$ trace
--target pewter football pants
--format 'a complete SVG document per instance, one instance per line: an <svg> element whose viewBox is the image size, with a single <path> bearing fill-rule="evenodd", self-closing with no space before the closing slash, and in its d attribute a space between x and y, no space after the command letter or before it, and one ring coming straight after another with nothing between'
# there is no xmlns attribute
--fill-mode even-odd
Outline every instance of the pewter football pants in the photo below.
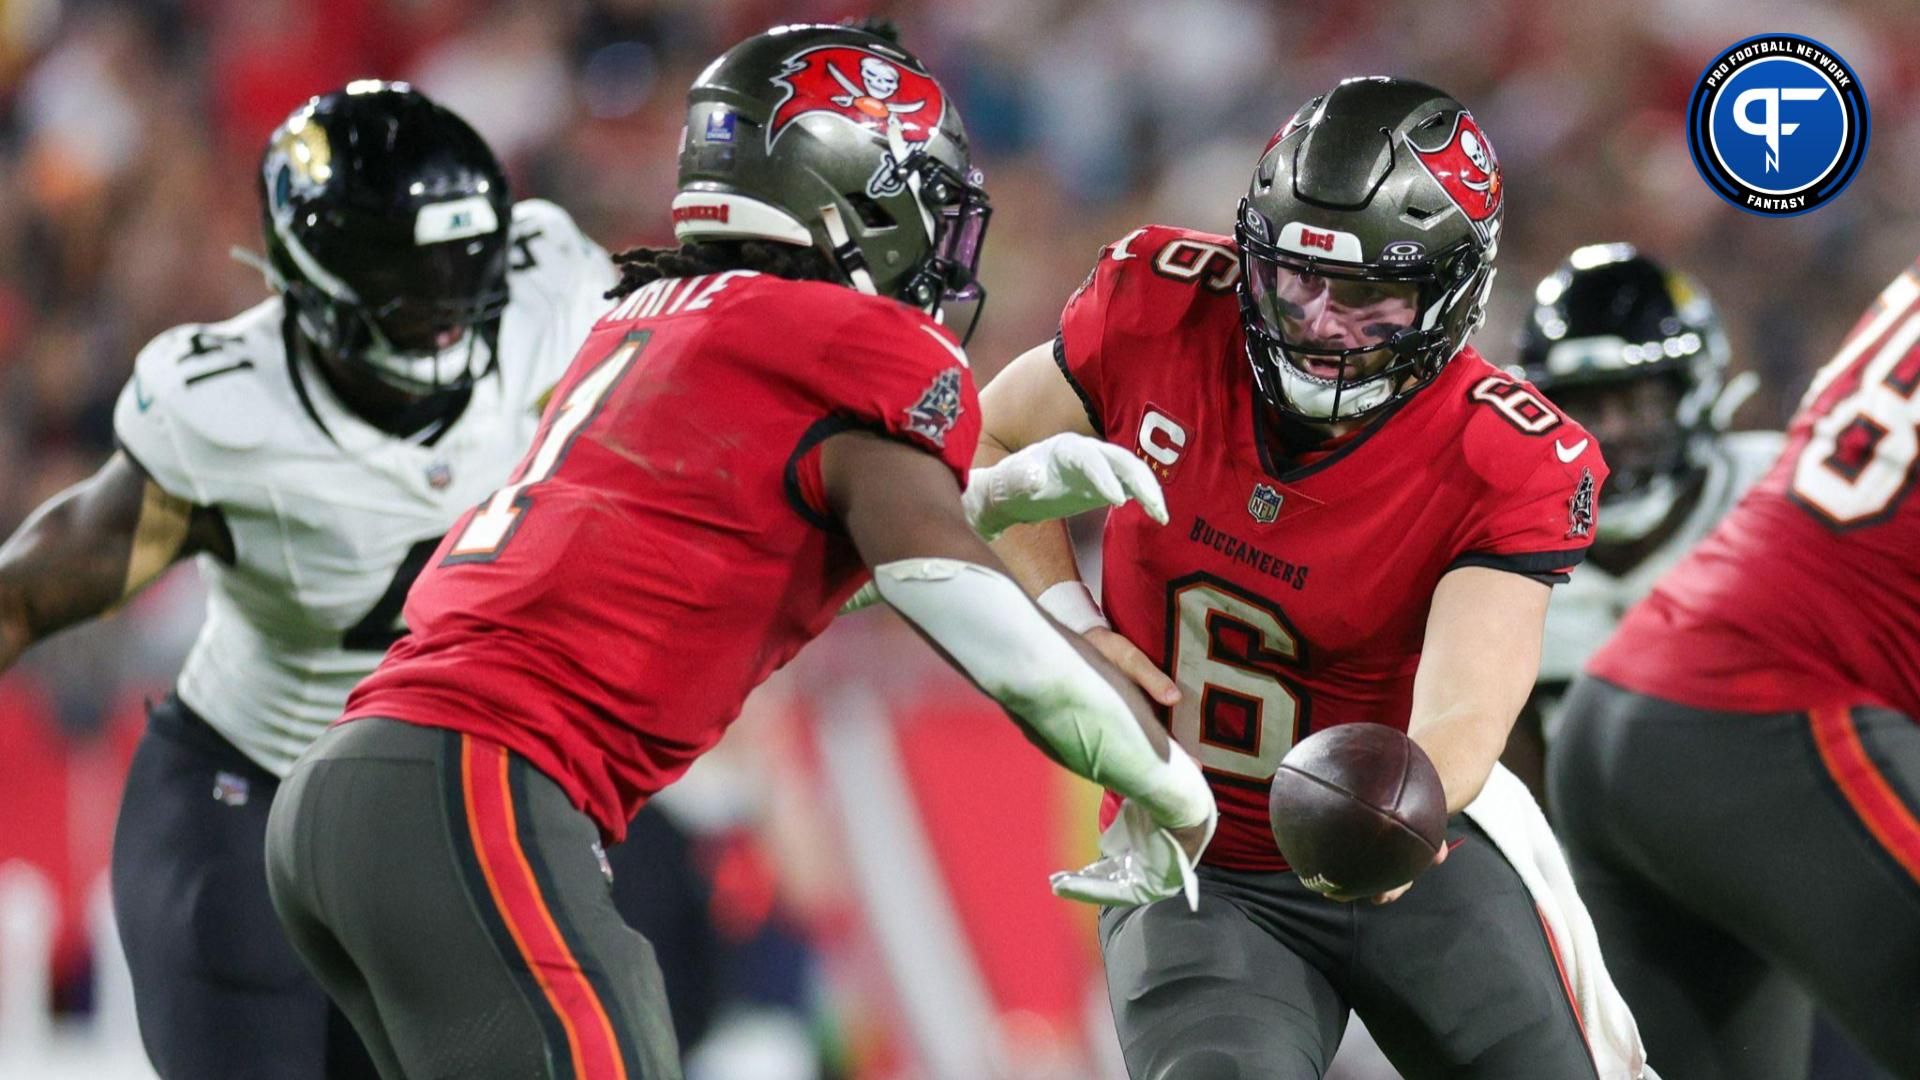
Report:
<svg viewBox="0 0 1920 1080"><path fill-rule="evenodd" d="M1134 1080L1319 1080L1338 1048L1350 1008L1360 1014L1377 1043L1407 1080L1593 1080L1596 1072L1544 927L1524 883L1489 840L1468 820L1456 816L1447 835L1456 846L1445 863L1426 872L1394 904L1336 903L1307 890L1293 873L1245 873L1202 867L1199 912L1177 898L1131 909L1103 910L1100 927L1110 1000L1128 1069Z"/></svg>
<svg viewBox="0 0 1920 1080"><path fill-rule="evenodd" d="M267 834L267 874L276 910L297 950L358 1029L387 1079L448 1077L679 1080L681 1073L666 998L652 946L617 914L597 848L597 830L553 782L515 755L484 739L379 718L334 727L299 761L275 802Z"/></svg>
<svg viewBox="0 0 1920 1080"><path fill-rule="evenodd" d="M1816 1002L1895 1076L1920 1078L1920 729L1912 719L1883 708L1829 708L1806 713L1746 714L1700 711L1584 677L1573 685L1549 749L1547 775L1554 822L1598 931L1609 971L1635 1014L1652 1063L1666 1076L1695 1080L1803 1080Z"/></svg>

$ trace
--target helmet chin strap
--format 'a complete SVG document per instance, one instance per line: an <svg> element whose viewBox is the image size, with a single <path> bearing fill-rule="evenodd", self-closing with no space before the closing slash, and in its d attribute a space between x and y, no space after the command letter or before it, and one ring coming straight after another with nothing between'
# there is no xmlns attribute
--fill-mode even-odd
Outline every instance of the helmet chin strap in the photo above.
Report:
<svg viewBox="0 0 1920 1080"><path fill-rule="evenodd" d="M931 248L936 236L936 225L933 214L926 206L922 196L922 179L918 170L908 173L905 182L913 197L921 219L927 242ZM905 139L902 125L897 114L889 113L887 135L890 151L897 168L908 160L909 152Z"/></svg>
<svg viewBox="0 0 1920 1080"><path fill-rule="evenodd" d="M847 275L854 288L858 291L868 295L877 295L877 289L871 275L861 262L855 261L851 265L838 253L851 250L857 252L837 206L829 204L820 208L822 223L834 251L833 257Z"/></svg>

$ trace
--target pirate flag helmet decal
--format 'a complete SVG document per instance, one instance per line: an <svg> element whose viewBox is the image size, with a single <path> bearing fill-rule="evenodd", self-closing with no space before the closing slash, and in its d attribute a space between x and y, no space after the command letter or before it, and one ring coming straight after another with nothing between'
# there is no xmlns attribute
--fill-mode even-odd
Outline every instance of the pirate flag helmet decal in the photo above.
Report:
<svg viewBox="0 0 1920 1080"><path fill-rule="evenodd" d="M1471 115L1463 109L1454 114L1452 127L1445 138L1430 147L1421 145L1413 132L1404 137L1416 159L1449 196L1467 219L1484 234L1487 223L1496 217L1503 204L1501 173L1492 149Z"/></svg>
<svg viewBox="0 0 1920 1080"><path fill-rule="evenodd" d="M819 112L835 114L886 137L892 121L898 120L900 139L909 144L926 143L938 130L946 108L944 92L928 73L857 46L827 46L803 51L791 57L773 82L786 88L788 96L778 105L768 126L767 139L769 149L798 117Z"/></svg>
<svg viewBox="0 0 1920 1080"><path fill-rule="evenodd" d="M815 247L830 259L848 285L864 292L892 297L938 315L944 302L985 298L976 276L978 255L991 210L957 110L923 64L887 37L845 25L795 25L775 28L736 45L703 71L689 91L673 217L677 237L684 242L757 239Z"/></svg>

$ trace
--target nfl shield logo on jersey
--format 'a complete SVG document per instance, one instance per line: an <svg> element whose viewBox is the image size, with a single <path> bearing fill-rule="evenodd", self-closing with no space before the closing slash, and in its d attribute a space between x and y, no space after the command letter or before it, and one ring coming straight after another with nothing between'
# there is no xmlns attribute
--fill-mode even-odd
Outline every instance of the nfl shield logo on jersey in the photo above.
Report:
<svg viewBox="0 0 1920 1080"><path fill-rule="evenodd" d="M1283 503L1283 497L1271 484L1259 483L1254 488L1250 496L1247 508L1249 513L1257 523L1268 524L1275 520Z"/></svg>
<svg viewBox="0 0 1920 1080"><path fill-rule="evenodd" d="M436 462L426 469L426 478L430 486L437 491L444 490L450 485L452 478L450 465L445 462Z"/></svg>

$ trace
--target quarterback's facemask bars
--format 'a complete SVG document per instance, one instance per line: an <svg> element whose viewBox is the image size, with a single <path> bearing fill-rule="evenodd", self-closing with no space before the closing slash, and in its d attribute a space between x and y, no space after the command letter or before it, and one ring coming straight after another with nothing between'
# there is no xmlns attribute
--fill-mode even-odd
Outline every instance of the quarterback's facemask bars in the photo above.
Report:
<svg viewBox="0 0 1920 1080"><path fill-rule="evenodd" d="M1439 370L1430 360L1434 348L1426 329L1436 321L1443 292L1430 277L1384 277L1364 270L1350 271L1279 253L1255 255L1243 249L1242 313L1257 378L1276 405L1303 418L1325 422L1355 420L1374 413Z"/></svg>

